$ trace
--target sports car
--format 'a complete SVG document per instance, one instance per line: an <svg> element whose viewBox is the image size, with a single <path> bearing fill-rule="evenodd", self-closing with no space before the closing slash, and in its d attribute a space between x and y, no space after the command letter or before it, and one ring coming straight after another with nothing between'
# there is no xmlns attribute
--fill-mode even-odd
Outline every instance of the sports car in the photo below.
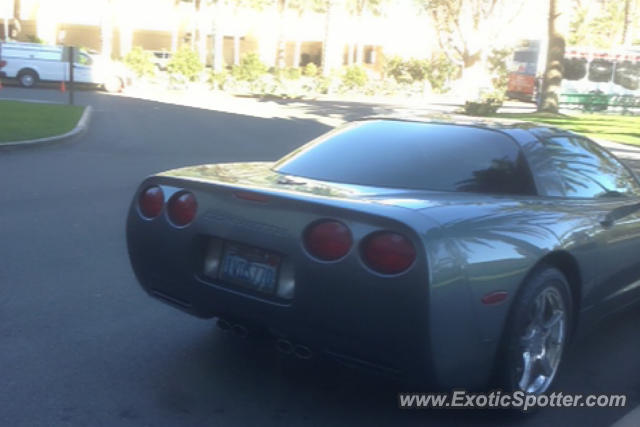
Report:
<svg viewBox="0 0 640 427"><path fill-rule="evenodd" d="M479 389L498 384L502 389L540 394L550 389L570 339L600 318L640 300L640 183L632 171L607 150L579 134L528 123L450 119L369 118L349 123L313 140L278 161L198 165L164 172L145 179L134 194L127 220L128 251L135 275L146 293L197 317L218 319L218 326L245 335L259 332L273 338L279 350L303 358L321 356L406 380L437 387Z"/></svg>

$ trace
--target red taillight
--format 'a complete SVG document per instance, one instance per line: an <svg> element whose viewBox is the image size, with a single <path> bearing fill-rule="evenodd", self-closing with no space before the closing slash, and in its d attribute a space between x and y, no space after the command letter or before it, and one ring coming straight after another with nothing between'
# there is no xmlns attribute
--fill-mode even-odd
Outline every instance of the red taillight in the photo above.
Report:
<svg viewBox="0 0 640 427"><path fill-rule="evenodd" d="M6 66L7 62L4 60L0 60L0 68L4 68L2 67Z"/></svg>
<svg viewBox="0 0 640 427"><path fill-rule="evenodd" d="M345 256L349 251L352 245L352 237L349 228L345 225L337 221L327 220L325 221L317 222L309 226L304 235L304 243L307 250L310 254L319 259L325 261L335 261Z"/></svg>
<svg viewBox="0 0 640 427"><path fill-rule="evenodd" d="M185 226L192 222L195 217L197 210L197 203L195 197L191 192L179 192L172 196L168 203L168 216L172 223L177 226Z"/></svg>
<svg viewBox="0 0 640 427"><path fill-rule="evenodd" d="M414 246L407 238L402 235L397 233L384 231L374 233L367 237L364 242L362 248L362 254L365 262L369 267L377 272L384 274L397 274L406 270L411 266L415 259L416 255Z"/></svg>
<svg viewBox="0 0 640 427"><path fill-rule="evenodd" d="M157 217L161 213L164 203L164 195L162 189L157 186L151 186L140 193L139 200L139 206L141 214L145 217L149 219Z"/></svg>

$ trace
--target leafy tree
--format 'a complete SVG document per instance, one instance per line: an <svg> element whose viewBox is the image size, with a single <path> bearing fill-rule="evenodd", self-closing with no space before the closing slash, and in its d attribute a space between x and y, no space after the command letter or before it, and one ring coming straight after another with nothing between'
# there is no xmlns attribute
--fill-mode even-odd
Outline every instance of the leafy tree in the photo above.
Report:
<svg viewBox="0 0 640 427"><path fill-rule="evenodd" d="M417 5L430 16L437 33L439 46L451 61L464 68L469 68L483 59L484 49L491 45L519 13L523 2L519 0L415 0Z"/></svg>
<svg viewBox="0 0 640 427"><path fill-rule="evenodd" d="M604 48L610 48L620 44L630 45L634 27L633 23L638 21L636 15L640 5L640 0L604 0L597 2L585 0L574 0L572 5L574 11L570 26L570 32L567 40L570 45L583 45Z"/></svg>
<svg viewBox="0 0 640 427"><path fill-rule="evenodd" d="M488 56L488 69L492 76L492 84L497 91L503 94L506 90L508 82L509 71L507 66L509 57L513 54L513 49L509 48L505 48L501 49L494 49Z"/></svg>

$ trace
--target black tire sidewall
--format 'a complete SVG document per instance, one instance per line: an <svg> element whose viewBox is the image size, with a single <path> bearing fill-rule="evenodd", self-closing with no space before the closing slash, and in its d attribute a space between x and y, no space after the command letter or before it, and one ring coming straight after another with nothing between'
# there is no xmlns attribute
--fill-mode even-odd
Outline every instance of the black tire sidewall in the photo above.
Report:
<svg viewBox="0 0 640 427"><path fill-rule="evenodd" d="M528 316L529 310L536 296L550 286L559 291L566 309L565 338L561 361L558 369L560 369L567 347L573 322L573 310L571 294L565 275L556 268L542 265L534 270L525 281L516 297L506 324L498 367L498 377L499 385L507 392L519 391L516 375L516 368L521 361L522 355L520 344L520 339L528 323ZM546 393L553 387L553 382L549 388Z"/></svg>

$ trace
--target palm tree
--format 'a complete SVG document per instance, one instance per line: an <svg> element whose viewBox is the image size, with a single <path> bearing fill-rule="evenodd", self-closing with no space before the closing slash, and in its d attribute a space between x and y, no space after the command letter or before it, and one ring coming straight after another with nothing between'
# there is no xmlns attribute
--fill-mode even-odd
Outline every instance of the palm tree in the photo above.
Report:
<svg viewBox="0 0 640 427"><path fill-rule="evenodd" d="M538 110L548 112L557 113L559 109L559 97L564 68L563 61L565 49L565 41L563 35L557 31L557 19L560 14L558 11L557 0L549 0L548 27L548 42L546 67L543 79L541 91L541 99L538 106Z"/></svg>
<svg viewBox="0 0 640 427"><path fill-rule="evenodd" d="M221 19L224 9L226 6L226 0L214 0L213 5L212 34L213 41L212 56L212 67L214 72L218 73L222 71L224 67L224 55L223 51L224 33L222 26L223 20Z"/></svg>
<svg viewBox="0 0 640 427"><path fill-rule="evenodd" d="M113 24L113 7L112 0L105 0L103 3L103 12L101 15L101 53L106 59L111 59L112 53Z"/></svg>
<svg viewBox="0 0 640 427"><path fill-rule="evenodd" d="M286 18L285 13L287 8L288 0L277 0L278 16L278 21L279 25L276 58L276 66L281 69L286 67L285 61L286 49L285 29L286 27L285 22Z"/></svg>
<svg viewBox="0 0 640 427"><path fill-rule="evenodd" d="M173 0L172 4L173 8L173 12L174 18L172 21L171 36L171 52L175 53L178 47L178 43L180 24L179 5L182 0Z"/></svg>
<svg viewBox="0 0 640 427"><path fill-rule="evenodd" d="M327 6L327 0L289 0L288 4L289 8L296 11L298 16L298 23L302 22L305 16L309 12L315 12L322 13L326 12ZM300 65L302 60L301 56L302 38L300 33L298 33L295 42L293 61L293 66L296 67Z"/></svg>
<svg viewBox="0 0 640 427"><path fill-rule="evenodd" d="M364 58L364 45L362 37L363 17L365 11L371 12L372 14L377 15L381 14L381 9L382 3L386 0L349 0L347 6L350 13L356 19L357 36L355 44L356 57L355 61L357 65L362 65ZM350 44L350 52L353 50L352 44ZM349 58L353 57L351 53Z"/></svg>
<svg viewBox="0 0 640 427"><path fill-rule="evenodd" d="M331 70L341 65L341 53L340 42L336 36L337 14L344 9L344 0L328 0L328 4L326 16L324 40L322 52L322 74L326 76L330 74Z"/></svg>

